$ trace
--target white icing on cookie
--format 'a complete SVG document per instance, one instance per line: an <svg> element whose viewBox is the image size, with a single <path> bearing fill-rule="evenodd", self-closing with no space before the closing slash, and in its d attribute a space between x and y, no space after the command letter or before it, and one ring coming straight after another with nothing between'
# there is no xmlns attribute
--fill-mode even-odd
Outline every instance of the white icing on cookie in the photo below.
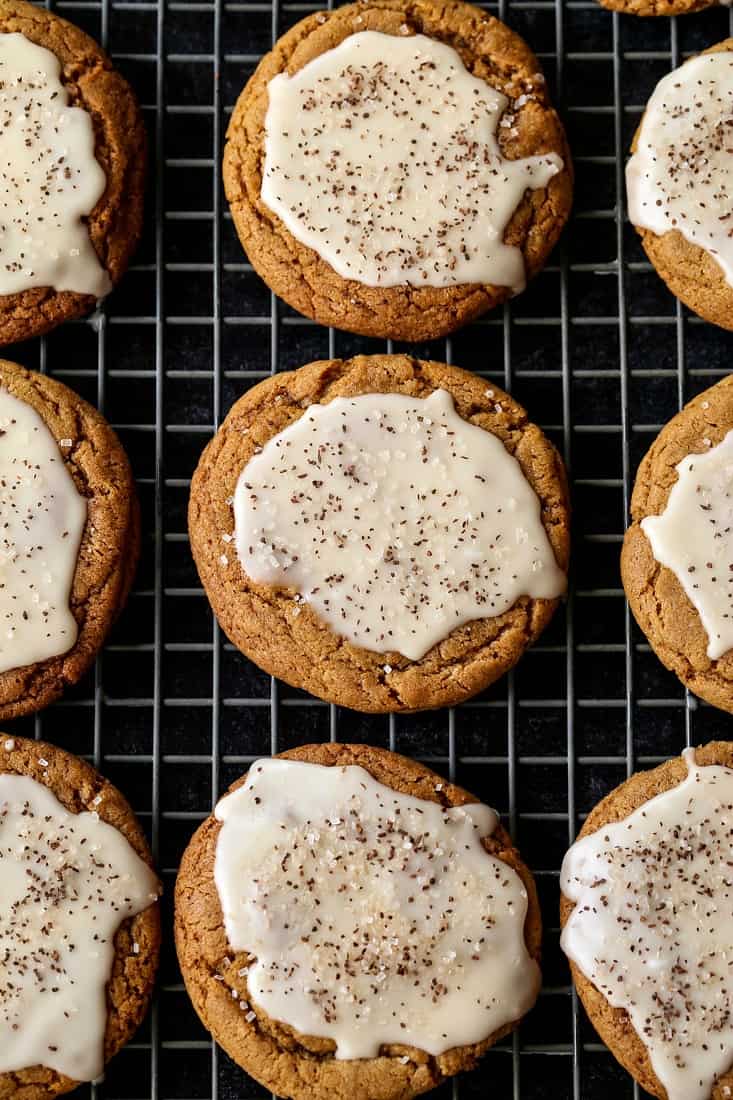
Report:
<svg viewBox="0 0 733 1100"><path fill-rule="evenodd" d="M521 250L503 242L505 229L527 190L542 188L563 168L562 158L553 153L510 161L503 156L496 135L510 100L467 71L456 50L424 35L400 37L367 30L347 37L340 45L315 58L294 75L278 74L268 85L264 168L261 192L263 202L279 216L296 239L316 251L340 276L371 286L445 286L474 283L522 289L526 282Z"/></svg>
<svg viewBox="0 0 733 1100"><path fill-rule="evenodd" d="M472 620L502 615L522 596L551 599L563 594L566 582L542 524L539 500L515 459L496 436L460 418L447 391L437 390L426 399L376 393L312 405L299 420L273 438L247 463L238 480L234 498L236 552L246 574L256 582L292 587L336 633L357 645L379 652L398 652L416 661L454 629Z"/></svg>
<svg viewBox="0 0 733 1100"><path fill-rule="evenodd" d="M69 106L69 96L60 79L61 65L56 55L18 33L1 33L0 38L0 264L0 294L7 295L38 287L51 287L58 291L70 291L102 297L111 290L111 283L94 250L84 218L91 213L106 188L106 177L94 154L95 140L91 117L84 109Z"/></svg>
<svg viewBox="0 0 733 1100"><path fill-rule="evenodd" d="M272 758L253 763L244 786L218 803L215 816L223 823L216 843L215 876L230 947L255 955L246 972L249 1001L301 1033L334 1039L339 1059L375 1058L382 1044L402 1043L437 1055L453 1047L477 1042L523 1015L534 1003L540 984L539 968L528 954L523 936L528 897L518 873L485 851L480 839L491 834L498 823L494 812L480 803L452 809L390 790L360 767L329 767Z"/></svg>
<svg viewBox="0 0 733 1100"><path fill-rule="evenodd" d="M576 904L562 933L562 949L612 1006L625 1009L670 1100L709 1100L716 1077L732 1068L733 1053L733 770L719 766L696 767L693 750L685 751L689 774L681 784L655 797L621 821L605 825L575 843L565 857L561 875L562 892Z"/></svg>
<svg viewBox="0 0 733 1100"><path fill-rule="evenodd" d="M678 478L672 488L662 515L645 517L640 526L649 541L655 560L673 571L699 615L708 637L707 656L717 660L733 647L733 430L716 446L702 454L690 454L677 465Z"/></svg>
<svg viewBox="0 0 733 1100"><path fill-rule="evenodd" d="M706 250L719 264L728 283L733 283L733 52L727 50L693 57L660 81L648 102L637 139L636 150L628 163L626 172L629 218L634 225L661 235L673 229L678 230L686 240Z"/></svg>
<svg viewBox="0 0 733 1100"><path fill-rule="evenodd" d="M69 813L45 786L26 776L1 774L0 783L0 1074L41 1065L78 1081L94 1080L101 1074L104 1063L103 1043L107 1020L105 990L114 958L114 937L121 922L145 909L158 897L157 878L116 828L100 820L97 812Z"/></svg>
<svg viewBox="0 0 733 1100"><path fill-rule="evenodd" d="M88 509L63 461L58 445L41 416L29 405L0 388L0 673L66 653L76 642L78 626L68 604Z"/></svg>

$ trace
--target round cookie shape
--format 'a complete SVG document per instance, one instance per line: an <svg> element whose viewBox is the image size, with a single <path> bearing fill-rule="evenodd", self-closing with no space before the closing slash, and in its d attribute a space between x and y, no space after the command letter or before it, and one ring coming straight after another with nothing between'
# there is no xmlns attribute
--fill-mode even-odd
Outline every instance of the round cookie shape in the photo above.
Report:
<svg viewBox="0 0 733 1100"><path fill-rule="evenodd" d="M109 630L126 601L133 581L140 551L140 515L134 480L128 459L114 430L99 412L61 382L0 359L0 388L34 409L58 443L59 454L80 495L86 499L87 515L68 602L78 629L76 641L66 653L0 673L0 720L6 720L39 710L58 698L68 686L78 682L93 662Z"/></svg>
<svg viewBox="0 0 733 1100"><path fill-rule="evenodd" d="M143 862L152 869L152 859L143 831L130 806L120 792L87 763L74 755L47 743L0 734L0 775L25 776L46 787L69 813L95 812L102 821L118 830ZM104 1038L104 1059L106 1063L129 1041L146 1014L152 993L158 964L161 940L159 906L154 902L135 916L124 920L120 925L114 939L115 954L111 974L106 987L107 1022ZM39 1064L19 1070L0 1074L0 1095L9 1098L21 1096L26 1100L45 1100L75 1089L79 1082Z"/></svg>
<svg viewBox="0 0 733 1100"><path fill-rule="evenodd" d="M659 515L664 512L672 489L678 478L676 466L689 455L704 454L721 442L733 427L733 376L728 376L689 402L661 431L639 465L631 501L631 523L626 532L621 553L621 576L632 613L658 657L692 692L721 709L733 713L733 650L716 659L708 657L709 639L698 612L688 597L675 573L655 560L651 545L641 525L645 517Z"/></svg>
<svg viewBox="0 0 733 1100"><path fill-rule="evenodd" d="M358 1100L407 1100L439 1085L448 1077L473 1066L486 1050L514 1028L516 1020L477 1044L454 1048L434 1057L409 1046L383 1045L377 1057L348 1061L334 1058L334 1040L303 1035L267 1016L261 1008L241 1011L240 1001L247 998L245 969L249 956L233 953L225 935L224 920L214 878L214 862L221 824L213 814L200 826L184 854L176 885L175 927L178 956L187 989L200 1018L216 1040L237 1063L275 1094L295 1100L324 1100L331 1095L349 1095ZM280 758L328 766L360 766L386 787L447 807L464 806L476 799L420 764L399 755L367 745L331 744L304 746L282 754ZM518 873L529 899L523 934L529 956L538 963L541 943L541 916L532 877L500 824L483 842L486 851ZM229 791L237 790L247 779L244 775Z"/></svg>
<svg viewBox="0 0 733 1100"><path fill-rule="evenodd" d="M223 166L225 188L240 239L255 269L268 285L293 308L323 324L367 335L413 341L433 339L447 334L512 296L512 288L478 284L370 286L338 274L314 249L298 241L262 199L268 83L280 73L292 75L353 35L370 30L397 37L419 34L446 44L457 52L469 72L509 99L498 128L498 142L508 161L545 154L559 154L565 166L541 189L526 191L505 230L504 241L521 249L527 278L539 272L568 218L572 194L572 169L563 127L549 103L539 63L524 42L503 24L474 6L455 0L437 6L430 0L408 3L404 0L360 0L334 11L309 15L284 35L259 66L239 98L229 126Z"/></svg>
<svg viewBox="0 0 733 1100"><path fill-rule="evenodd" d="M67 20L23 0L0 0L0 34L21 34L31 42L50 51L56 56L61 66L61 81L68 94L71 106L83 108L91 118L94 134L94 156L106 175L106 186L101 197L85 220L93 248L112 285L117 284L127 267L141 235L147 153L147 138L139 107L127 82L113 69L110 59L90 37ZM48 332L64 321L84 315L95 307L95 295L44 287L32 288L0 296L0 344L11 344Z"/></svg>
<svg viewBox="0 0 733 1100"><path fill-rule="evenodd" d="M647 1048L640 1038L626 1010L612 1006L603 994L584 974L571 959L569 963L575 987L593 1026L618 1061L648 1093L661 1100L667 1100L668 1093L654 1071ZM690 773L684 757L676 757L651 770L635 773L598 803L587 817L578 835L578 840L591 835L604 827L624 820L655 797L673 789L685 781ZM712 742L694 750L694 764L699 767L718 765L733 769L733 744L726 742ZM715 1081L709 1100L724 1100L733 1090L733 1066ZM565 928L576 904L562 893L560 907L561 928Z"/></svg>
<svg viewBox="0 0 733 1100"><path fill-rule="evenodd" d="M700 317L725 329L733 330L733 287L729 284L721 267L707 250L683 236L679 230L674 228L659 234L643 226L635 226L645 251L654 268L673 294ZM695 56L703 57L709 54L733 51L733 39L729 38ZM644 115L632 140L631 153L637 152L644 121ZM683 81L686 64L696 58L690 58L675 71ZM696 10L709 4L702 4L686 10Z"/></svg>
<svg viewBox="0 0 733 1100"><path fill-rule="evenodd" d="M411 711L454 704L481 691L511 668L548 623L559 600L521 597L503 614L470 621L449 633L417 660L355 646L333 631L303 602L297 603L289 589L255 582L244 573L233 544L233 499L240 474L252 456L272 438L299 419L311 404L367 394L397 394L424 399L439 388L448 391L461 418L495 435L517 462L540 502L540 519L559 569L566 571L569 553L569 510L564 466L556 450L511 397L468 372L442 364L386 355L317 362L263 381L240 398L202 455L192 482L189 513L191 547L201 579L220 624L234 644L265 671L326 700L367 712Z"/></svg>

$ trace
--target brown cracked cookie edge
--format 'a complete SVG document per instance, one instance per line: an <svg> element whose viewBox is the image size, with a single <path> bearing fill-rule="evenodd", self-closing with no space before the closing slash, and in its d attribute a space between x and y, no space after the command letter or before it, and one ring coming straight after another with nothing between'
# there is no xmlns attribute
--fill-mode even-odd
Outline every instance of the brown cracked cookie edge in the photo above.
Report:
<svg viewBox="0 0 733 1100"><path fill-rule="evenodd" d="M560 568L567 572L569 553L569 501L564 467L556 449L511 396L462 369L403 356L390 355L315 362L291 372L277 374L249 390L235 403L220 429L203 452L192 480L189 508L190 543L201 581L219 622L234 645L269 674L325 700L363 711L381 713L426 709L452 705L482 691L511 668L548 623L559 601L522 597L503 615L473 621L453 631L417 662L396 653L377 653L353 645L329 629L307 605L295 616L292 590L253 583L245 574L234 551L224 554L222 536L234 530L231 501L239 475L256 448L300 417L311 403L367 393L400 393L423 398L442 386L451 393L458 413L467 421L495 434L518 462L540 501L542 521Z"/></svg>
<svg viewBox="0 0 733 1100"><path fill-rule="evenodd" d="M645 1090L660 1100L666 1100L667 1093L653 1070L647 1049L634 1028L628 1013L623 1009L612 1007L601 993L573 962L568 960L574 985L591 1022L603 1041L617 1060ZM597 831L604 826L623 820L652 798L679 785L687 777L688 769L682 756L673 758L649 771L637 772L602 799L589 814L578 835L579 839ZM701 766L719 764L733 769L733 743L717 741L695 748L695 762ZM723 1100L731 1094L724 1090L733 1088L733 1068L718 1079L711 1093L711 1100ZM576 905L561 893L560 911L561 929L565 925Z"/></svg>
<svg viewBox="0 0 733 1100"><path fill-rule="evenodd" d="M0 722L42 709L82 678L96 657L127 598L134 578L140 551L140 513L134 480L127 456L114 430L99 412L63 383L0 359L0 386L32 407L44 421L56 440L71 438L74 446L58 450L80 493L87 499L88 512L70 595L70 606L80 631L72 649L48 660L0 673Z"/></svg>
<svg viewBox="0 0 733 1100"><path fill-rule="evenodd" d="M727 281L721 267L705 249L688 241L677 229L659 235L644 227L634 226L649 259L657 273L674 296L700 317L722 328L733 331L733 287ZM709 53L733 51L733 38L728 38L685 60L679 69L695 57ZM631 153L635 153L644 120L643 115L631 144ZM686 10L694 11L717 4L700 3ZM673 3L675 10L659 14L673 14L680 9Z"/></svg>
<svg viewBox="0 0 733 1100"><path fill-rule="evenodd" d="M624 590L634 617L661 662L695 694L723 710L733 713L733 649L715 661L707 656L708 639L699 615L673 572L656 561L649 542L640 526L645 516L661 514L665 509L670 492L677 479L676 465L691 453L706 453L710 445L717 445L733 427L733 375L729 375L693 399L663 427L639 465L631 501L631 524L626 530L621 553L621 574Z"/></svg>
<svg viewBox="0 0 733 1100"><path fill-rule="evenodd" d="M567 219L572 201L572 160L562 124L548 100L540 64L525 42L505 25L474 6L454 0L436 4L428 0L361 0L354 4L309 15L280 38L271 52L264 57L238 99L228 129L223 164L225 189L240 240L255 270L271 289L295 309L321 323L365 335L414 341L443 337L511 296L511 289L475 284L436 288L415 287L375 288L339 276L314 250L296 240L280 220L261 200L261 171L264 154L264 127L268 81L281 70L292 72L352 34L369 28L399 35L403 24L455 47L470 71L513 99L529 95L528 103L514 111L516 136L500 127L499 138L503 153L511 159L555 151L563 158L564 167L545 188L526 193L507 227L505 241L522 249L528 280L542 268Z"/></svg>
<svg viewBox="0 0 733 1100"><path fill-rule="evenodd" d="M213 874L216 841L220 825L212 814L196 831L183 856L176 885L175 906L175 934L179 961L190 998L205 1027L233 1060L266 1087L282 1097L311 1100L407 1100L439 1085L444 1079L474 1066L489 1047L510 1032L519 1021L506 1025L480 1043L452 1049L436 1058L409 1046L387 1045L378 1058L338 1062L333 1056L333 1041L300 1035L295 1030L268 1017L263 1010L250 1006L257 1016L249 1022L238 1007L241 997L233 998L232 989L246 993L246 980L238 973L248 962L248 955L233 953L227 942ZM330 743L307 745L278 755L283 758L331 766L360 765L387 787L447 806L458 806L478 800L418 762L373 746ZM540 911L534 881L501 824L484 843L487 851L515 869L529 894L524 938L530 955L539 964L542 932ZM234 791L246 780L246 773L229 788Z"/></svg>
<svg viewBox="0 0 733 1100"><path fill-rule="evenodd" d="M115 286L126 269L141 236L147 163L147 136L137 100L127 81L114 69L108 56L92 38L66 19L24 0L0 0L0 33L20 32L33 42L50 50L59 58L62 66L61 79L69 94L71 104L87 111L91 118L95 136L95 156L105 173L107 185L95 208L86 219L92 244L102 265ZM15 343L46 333L64 321L83 316L95 307L95 296L45 287L0 296L0 346Z"/></svg>
<svg viewBox="0 0 733 1100"><path fill-rule="evenodd" d="M48 788L70 813L97 812L102 820L115 827L128 841L140 857L153 869L152 857L140 824L124 796L91 766L77 756L50 744L0 733L0 774L16 774L30 777ZM159 904L153 903L139 914L124 921L115 935L115 958L107 989L108 1018L104 1044L105 1064L127 1043L142 1022L151 999L159 958L161 938ZM19 1071L0 1074L0 1100L50 1100L77 1087L80 1083L40 1065Z"/></svg>

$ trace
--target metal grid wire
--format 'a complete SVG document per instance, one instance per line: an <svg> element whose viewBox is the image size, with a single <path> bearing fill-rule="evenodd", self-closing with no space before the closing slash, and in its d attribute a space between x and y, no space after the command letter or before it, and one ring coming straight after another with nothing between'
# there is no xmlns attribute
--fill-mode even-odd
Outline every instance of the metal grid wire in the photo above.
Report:
<svg viewBox="0 0 733 1100"><path fill-rule="evenodd" d="M658 78L688 55L731 34L731 14L720 8L678 20L643 20L609 14L591 0L507 0L485 5L526 38L539 55L570 136L577 173L575 216L550 264L520 299L448 339L415 351L477 371L512 392L557 443L569 466L575 510L572 595L543 638L504 682L460 708L406 717L363 716L338 710L270 680L227 645L213 619L189 554L185 516L190 476L202 448L237 395L270 373L329 356L392 350L391 345L321 329L277 302L246 264L223 199L219 168L228 114L262 52L316 4L283 2L72 0L52 5L101 41L137 90L147 118L153 163L145 241L128 276L95 316L7 353L65 381L102 409L119 431L136 471L144 513L144 554L134 594L93 674L61 703L16 727L89 757L122 789L147 827L166 886L166 932L160 988L150 1019L93 1091L119 1100L250 1100L267 1094L209 1042L184 993L172 946L171 903L176 864L194 828L226 785L255 757L302 743L333 738L370 741L423 759L500 809L537 879L546 924L543 993L518 1035L488 1054L481 1069L439 1089L437 1097L620 1098L636 1095L631 1081L597 1039L577 1004L557 941L558 870L564 852L590 807L631 771L730 730L730 718L693 700L661 666L629 619L616 565L632 479L640 457L660 427L683 402L728 372L731 337L682 311L651 270L623 214L623 161L643 106Z"/></svg>

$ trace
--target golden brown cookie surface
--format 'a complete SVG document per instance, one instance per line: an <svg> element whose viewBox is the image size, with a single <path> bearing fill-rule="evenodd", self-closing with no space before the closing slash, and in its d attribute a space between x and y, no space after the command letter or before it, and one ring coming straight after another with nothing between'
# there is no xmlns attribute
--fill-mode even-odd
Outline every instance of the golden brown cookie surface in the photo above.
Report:
<svg viewBox="0 0 733 1100"><path fill-rule="evenodd" d="M108 57L92 39L73 24L41 7L21 0L0 0L0 33L18 33L55 54L62 65L61 79L69 94L71 104L86 110L91 117L95 135L95 156L106 174L107 184L105 191L87 220L91 241L99 259L114 285L121 278L139 241L142 226L147 140L138 104L127 82L114 70ZM88 313L96 304L93 296L48 288L33 288L19 293L0 296L0 344L10 344L47 332L62 322Z"/></svg>
<svg viewBox="0 0 733 1100"><path fill-rule="evenodd" d="M733 650L714 661L707 656L708 638L699 615L673 572L656 561L649 542L640 525L645 516L662 514L677 476L676 465L690 453L704 453L720 442L733 427L733 376L729 376L692 400L661 431L639 466L631 502L631 524L626 532L621 555L621 571L624 588L635 618L659 658L691 691L722 709L733 712Z"/></svg>
<svg viewBox="0 0 733 1100"><path fill-rule="evenodd" d="M627 1011L612 1007L603 995L584 975L574 963L570 962L573 981L588 1015L598 1033L617 1059L645 1090L661 1100L666 1100L667 1093L652 1067L647 1050L634 1028ZM605 825L621 821L651 799L680 784L688 775L687 763L680 756L651 770L634 774L597 804L588 816L579 834L580 838L595 832ZM695 750L695 762L701 766L718 764L733 769L733 742L712 742ZM711 1100L725 1100L733 1086L733 1070L719 1078L711 1094ZM561 926L565 927L575 904L563 895L561 899Z"/></svg>
<svg viewBox="0 0 733 1100"><path fill-rule="evenodd" d="M567 569L569 550L569 511L564 467L556 450L515 401L476 376L454 367L400 356L363 356L352 359L317 362L263 381L239 399L202 456L192 482L189 515L191 546L202 582L221 625L234 644L269 673L325 699L365 711L381 712L413 710L454 704L484 689L511 668L548 623L558 601L522 598L504 615L473 621L453 631L417 662L395 653L380 653L356 647L334 633L304 604L294 617L291 590L253 583L243 571L235 553L222 554L222 536L233 530L231 501L239 475L255 450L302 415L311 403L367 393L397 393L421 398L442 387L452 395L459 416L495 434L517 461L540 499L542 520L560 568Z"/></svg>
<svg viewBox="0 0 733 1100"><path fill-rule="evenodd" d="M647 256L672 293L699 316L726 329L733 330L733 287L727 282L723 270L708 251L689 241L675 228L659 236L645 227L636 227ZM701 52L710 53L733 50L733 39L727 39ZM631 152L635 152L643 122L643 117L632 142ZM690 11L709 6L705 3L684 9ZM676 12L663 10L658 14L673 14ZM684 64L678 71L684 73Z"/></svg>
<svg viewBox="0 0 733 1100"><path fill-rule="evenodd" d="M0 386L36 410L58 442L65 441L59 450L80 494L86 498L88 511L70 597L70 607L78 625L78 637L73 647L66 653L38 663L0 673L0 720L6 720L41 709L60 696L66 687L79 681L92 663L116 617L126 601L135 574L140 544L139 507L133 478L127 457L113 429L97 410L64 385L55 380L0 359Z"/></svg>
<svg viewBox="0 0 733 1100"><path fill-rule="evenodd" d="M384 1046L377 1058L351 1061L335 1060L333 1040L300 1035L257 1009L255 1019L247 1020L231 990L242 991L246 983L240 973L249 956L233 953L227 942L213 871L219 824L212 814L198 830L184 854L176 886L176 941L179 960L189 994L205 1026L233 1059L260 1082L280 1096L303 1100L407 1100L439 1085L445 1078L473 1066L482 1053L514 1027L510 1024L482 1042L434 1057L408 1046ZM390 788L450 807L476 801L466 791L444 781L426 767L394 753L364 745L323 744L306 746L281 754L284 758L331 766L359 765ZM534 883L505 831L500 827L484 843L486 850L515 869L527 889L529 904L525 925L525 939L530 956L538 961L541 941L541 920ZM232 786L234 790L244 782L245 776Z"/></svg>
<svg viewBox="0 0 733 1100"><path fill-rule="evenodd" d="M717 5L720 0L599 0L602 6L609 10L646 17L682 15L702 10Z"/></svg>
<svg viewBox="0 0 733 1100"><path fill-rule="evenodd" d="M130 806L118 790L83 760L50 744L0 734L0 773L27 776L46 786L70 813L97 812L102 820L115 827L145 862L152 867L152 858L143 832ZM132 1036L145 1016L152 992L160 950L160 920L158 903L154 903L136 916L123 921L115 937L115 957L106 995L108 1015L104 1046L105 1062L109 1061ZM41 1065L10 1073L0 1073L0 1100L49 1100L76 1087L78 1083Z"/></svg>
<svg viewBox="0 0 733 1100"><path fill-rule="evenodd" d="M569 214L572 192L571 162L563 128L548 100L539 63L524 42L500 22L474 6L454 0L439 5L428 0L363 0L332 11L309 15L288 32L264 59L240 96L230 123L224 157L224 182L237 230L252 264L271 289L295 309L321 323L364 334L408 340L425 340L445 335L511 296L509 288L475 285L444 287L371 287L341 277L311 249L297 241L260 197L268 81L281 72L293 73L355 32L370 30L396 35L410 31L439 39L457 50L468 70L523 106L512 108L513 126L500 128L500 146L510 160L553 151L561 156L566 167L544 188L526 194L507 228L504 240L522 249L528 278L541 269Z"/></svg>

